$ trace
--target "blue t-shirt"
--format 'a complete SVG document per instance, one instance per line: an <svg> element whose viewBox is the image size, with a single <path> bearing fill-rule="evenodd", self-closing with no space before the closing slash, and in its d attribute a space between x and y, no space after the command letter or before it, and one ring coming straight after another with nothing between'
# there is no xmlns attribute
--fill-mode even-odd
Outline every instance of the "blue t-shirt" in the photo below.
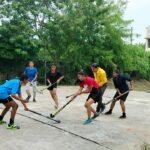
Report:
<svg viewBox="0 0 150 150"><path fill-rule="evenodd" d="M29 81L32 81L38 73L37 69L35 67L31 68L30 67L26 67L25 72L25 74L29 77Z"/></svg>
<svg viewBox="0 0 150 150"><path fill-rule="evenodd" d="M8 81L7 81L3 84L0 86L0 99L2 100L3 99L7 99L10 95L15 94L21 94L21 84L19 79L13 79Z"/></svg>

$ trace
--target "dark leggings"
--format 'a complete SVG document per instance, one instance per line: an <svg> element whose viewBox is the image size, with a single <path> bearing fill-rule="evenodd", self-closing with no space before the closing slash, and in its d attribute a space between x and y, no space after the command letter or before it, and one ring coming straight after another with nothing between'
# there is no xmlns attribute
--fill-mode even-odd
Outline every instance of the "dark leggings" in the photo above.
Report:
<svg viewBox="0 0 150 150"><path fill-rule="evenodd" d="M102 97L107 87L107 83L106 83L102 86L101 91L102 91L102 95L99 100L96 110L98 112L100 112L100 109L104 107L104 104L102 102Z"/></svg>

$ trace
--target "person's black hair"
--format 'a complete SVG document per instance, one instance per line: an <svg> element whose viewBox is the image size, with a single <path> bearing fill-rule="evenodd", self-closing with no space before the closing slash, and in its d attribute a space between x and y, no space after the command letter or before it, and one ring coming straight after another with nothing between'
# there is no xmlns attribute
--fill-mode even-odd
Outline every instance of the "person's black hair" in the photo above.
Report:
<svg viewBox="0 0 150 150"><path fill-rule="evenodd" d="M53 63L53 64L50 65L50 73L51 71L53 66L55 66L56 68L55 72L57 72L57 66L57 65Z"/></svg>
<svg viewBox="0 0 150 150"><path fill-rule="evenodd" d="M50 68L53 66L57 67L57 65L53 63L50 65Z"/></svg>
<svg viewBox="0 0 150 150"><path fill-rule="evenodd" d="M86 71L82 69L82 70L78 72L78 75L87 76L87 75Z"/></svg>
<svg viewBox="0 0 150 150"><path fill-rule="evenodd" d="M77 75L87 76L87 75L86 71L82 69L82 70L77 73ZM77 78L75 82L75 85L79 85L84 81L81 81Z"/></svg>
<svg viewBox="0 0 150 150"><path fill-rule="evenodd" d="M91 63L91 67L96 68L100 67L99 66L97 63L93 63L92 65Z"/></svg>
<svg viewBox="0 0 150 150"><path fill-rule="evenodd" d="M117 69L112 72L114 72L120 75L120 70Z"/></svg>
<svg viewBox="0 0 150 150"><path fill-rule="evenodd" d="M28 80L30 78L26 75L24 74L20 76L20 81Z"/></svg>

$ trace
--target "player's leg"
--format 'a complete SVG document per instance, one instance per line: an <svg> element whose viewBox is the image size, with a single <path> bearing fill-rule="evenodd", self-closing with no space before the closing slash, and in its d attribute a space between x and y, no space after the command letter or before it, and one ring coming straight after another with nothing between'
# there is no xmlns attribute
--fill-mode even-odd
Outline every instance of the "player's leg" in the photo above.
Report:
<svg viewBox="0 0 150 150"><path fill-rule="evenodd" d="M10 129L14 128L18 128L19 127L15 125L14 122L15 117L18 106L16 102L10 97L8 97L4 103L3 103L5 107L0 116L1 116L1 119L3 119L6 114L9 110L11 108L12 108L11 112L10 121L7 128Z"/></svg>
<svg viewBox="0 0 150 150"><path fill-rule="evenodd" d="M99 113L101 112L101 113L105 110L105 106L102 102L103 98L102 100L102 97L106 89L107 85L108 84L104 84L101 88L101 92L100 90L101 93L101 97L100 95L99 99L96 110L98 114Z"/></svg>
<svg viewBox="0 0 150 150"><path fill-rule="evenodd" d="M30 86L30 82L27 83L25 89L26 87L27 98L25 99L29 101L30 97L31 99Z"/></svg>
<svg viewBox="0 0 150 150"><path fill-rule="evenodd" d="M3 103L3 104L5 107L0 115L0 124L3 124L7 122L5 121L3 121L3 119L8 111L9 111L10 107L11 106L7 106L6 108L5 103L8 103L4 101L4 100L0 102Z"/></svg>
<svg viewBox="0 0 150 150"><path fill-rule="evenodd" d="M126 118L126 109L125 102L127 98L129 93L128 93L124 95L120 98L120 104L122 111L122 115L118 118L122 119Z"/></svg>
<svg viewBox="0 0 150 150"><path fill-rule="evenodd" d="M50 90L51 96L53 99L55 103L55 108L57 109L59 105L57 93L57 88L52 88L54 89Z"/></svg>
<svg viewBox="0 0 150 150"><path fill-rule="evenodd" d="M84 124L88 124L92 122L91 116L91 112L92 113L96 114L96 112L92 107L91 105L96 102L91 98L90 98L86 101L85 106L85 107L87 111L87 117L88 117L86 121L85 120Z"/></svg>
<svg viewBox="0 0 150 150"><path fill-rule="evenodd" d="M122 100L120 100L120 105L122 110L122 114L119 118L121 119L126 118L126 111L125 102Z"/></svg>
<svg viewBox="0 0 150 150"><path fill-rule="evenodd" d="M37 81L33 82L33 102L36 102L36 94L37 82L35 82Z"/></svg>
<svg viewBox="0 0 150 150"><path fill-rule="evenodd" d="M108 111L104 114L108 115L111 115L116 103L116 101L112 101L109 111ZM114 97L115 99L115 97L119 96L118 92L117 91Z"/></svg>

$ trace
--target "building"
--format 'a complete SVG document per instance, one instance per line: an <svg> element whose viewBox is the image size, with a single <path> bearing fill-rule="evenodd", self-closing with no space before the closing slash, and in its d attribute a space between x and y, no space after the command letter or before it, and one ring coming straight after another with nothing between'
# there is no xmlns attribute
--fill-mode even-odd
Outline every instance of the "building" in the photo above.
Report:
<svg viewBox="0 0 150 150"><path fill-rule="evenodd" d="M145 40L146 38L146 49L145 47L146 51L150 51L150 26L149 26L146 28L147 32Z"/></svg>

